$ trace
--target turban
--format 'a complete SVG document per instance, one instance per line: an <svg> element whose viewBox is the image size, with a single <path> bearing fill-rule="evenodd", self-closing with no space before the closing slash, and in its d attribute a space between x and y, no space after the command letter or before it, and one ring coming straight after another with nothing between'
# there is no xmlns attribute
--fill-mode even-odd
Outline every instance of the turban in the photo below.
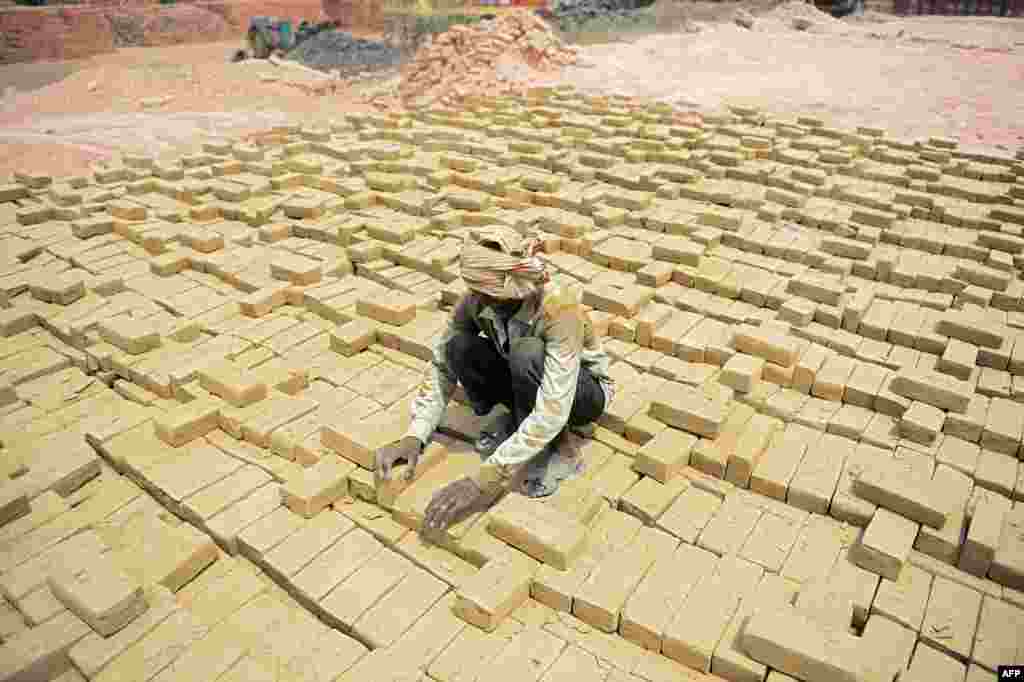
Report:
<svg viewBox="0 0 1024 682"><path fill-rule="evenodd" d="M472 230L466 235L460 257L461 275L469 289L501 299L523 299L537 292L549 278L544 262L535 256L541 244L536 238L526 238L510 228L490 227L484 229Z"/></svg>

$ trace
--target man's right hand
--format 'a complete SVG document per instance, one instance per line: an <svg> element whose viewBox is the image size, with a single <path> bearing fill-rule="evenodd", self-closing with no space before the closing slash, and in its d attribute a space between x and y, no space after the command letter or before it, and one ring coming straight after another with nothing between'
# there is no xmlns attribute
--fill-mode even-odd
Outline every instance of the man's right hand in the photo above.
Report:
<svg viewBox="0 0 1024 682"><path fill-rule="evenodd" d="M404 461L408 463L408 467L405 473L405 479L410 482L415 474L415 470L423 445L419 439L413 436L406 437L378 449L375 456L376 470L376 476L379 481L385 481L390 480L392 467L399 461Z"/></svg>

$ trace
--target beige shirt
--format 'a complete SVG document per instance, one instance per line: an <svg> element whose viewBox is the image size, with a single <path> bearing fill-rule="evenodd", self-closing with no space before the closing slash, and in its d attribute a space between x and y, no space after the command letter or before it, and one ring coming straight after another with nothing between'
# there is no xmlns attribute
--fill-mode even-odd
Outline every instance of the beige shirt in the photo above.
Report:
<svg viewBox="0 0 1024 682"><path fill-rule="evenodd" d="M426 442L442 421L458 380L446 363L446 344L460 332L483 333L494 342L498 351L505 355L505 341L534 337L545 341L544 373L533 412L521 424L515 434L500 445L481 469L477 482L487 490L507 483L516 469L546 447L564 428L568 422L581 369L587 367L600 382L605 393L605 405L610 404L614 393L614 383L608 373L609 362L586 312L578 302L567 300L562 287L548 285L540 295L526 299L516 313L503 326L492 308L483 306L478 297L470 292L455 307L446 330L435 342L432 365L412 405L413 417L408 434Z"/></svg>

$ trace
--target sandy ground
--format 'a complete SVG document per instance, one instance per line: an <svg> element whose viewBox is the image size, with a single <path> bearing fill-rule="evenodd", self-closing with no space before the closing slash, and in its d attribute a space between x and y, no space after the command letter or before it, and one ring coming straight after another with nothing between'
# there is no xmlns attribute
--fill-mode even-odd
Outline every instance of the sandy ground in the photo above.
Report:
<svg viewBox="0 0 1024 682"><path fill-rule="evenodd" d="M636 37L581 48L581 65L568 68L553 80L593 91L615 91L661 99L706 111L733 102L754 103L771 113L787 117L800 113L822 116L838 126L873 125L886 128L895 137L914 139L935 134L960 138L964 145L988 151L1014 150L1024 141L1024 20L926 17L872 21L839 21L820 13L809 31L793 30L787 14L759 14L753 31L694 12L702 30ZM354 110L369 110L357 90L347 87L328 95L311 95L284 82L301 76L264 62L228 63L240 41L202 45L129 49L76 63L0 66L0 177L22 167L61 176L85 172L93 161L127 150L161 155L191 148L206 138L258 131L285 120L327 121ZM715 3L717 19L730 17L734 6ZM142 101L163 95L172 98L158 107L145 107Z"/></svg>
<svg viewBox="0 0 1024 682"><path fill-rule="evenodd" d="M587 47L584 64L564 70L560 80L587 90L608 90L670 101L700 109L714 109L728 103L753 104L781 117L802 114L820 116L839 126L872 125L887 129L892 137L914 139L929 135L958 137L963 145L985 150L1016 149L1024 139L1024 20L930 17L895 19L882 23L840 21L824 16L810 31L796 31L780 22L763 19L751 31L730 23L704 24L700 32L650 36L628 43Z"/></svg>

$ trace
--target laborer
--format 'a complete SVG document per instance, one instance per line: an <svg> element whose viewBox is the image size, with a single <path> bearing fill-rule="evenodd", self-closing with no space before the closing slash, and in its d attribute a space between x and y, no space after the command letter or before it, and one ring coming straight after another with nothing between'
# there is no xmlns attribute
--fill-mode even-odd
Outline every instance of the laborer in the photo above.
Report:
<svg viewBox="0 0 1024 682"><path fill-rule="evenodd" d="M510 228L490 227L468 233L460 257L461 275L469 291L454 308L447 328L435 345L432 368L412 404L412 421L406 437L376 452L377 477L387 480L396 461L408 462L406 476L412 477L421 451L441 421L457 384L461 383L474 412L482 417L501 404L506 408L481 435L475 447L485 459L477 474L450 483L434 495L425 514L424 530L441 532L463 513L515 486L530 498L552 495L560 482L580 473L583 467L579 447L568 428L586 425L600 417L611 398L614 385L608 374L608 360L582 306L579 287L552 282L543 261L535 257L540 243L534 238L526 238Z"/></svg>

